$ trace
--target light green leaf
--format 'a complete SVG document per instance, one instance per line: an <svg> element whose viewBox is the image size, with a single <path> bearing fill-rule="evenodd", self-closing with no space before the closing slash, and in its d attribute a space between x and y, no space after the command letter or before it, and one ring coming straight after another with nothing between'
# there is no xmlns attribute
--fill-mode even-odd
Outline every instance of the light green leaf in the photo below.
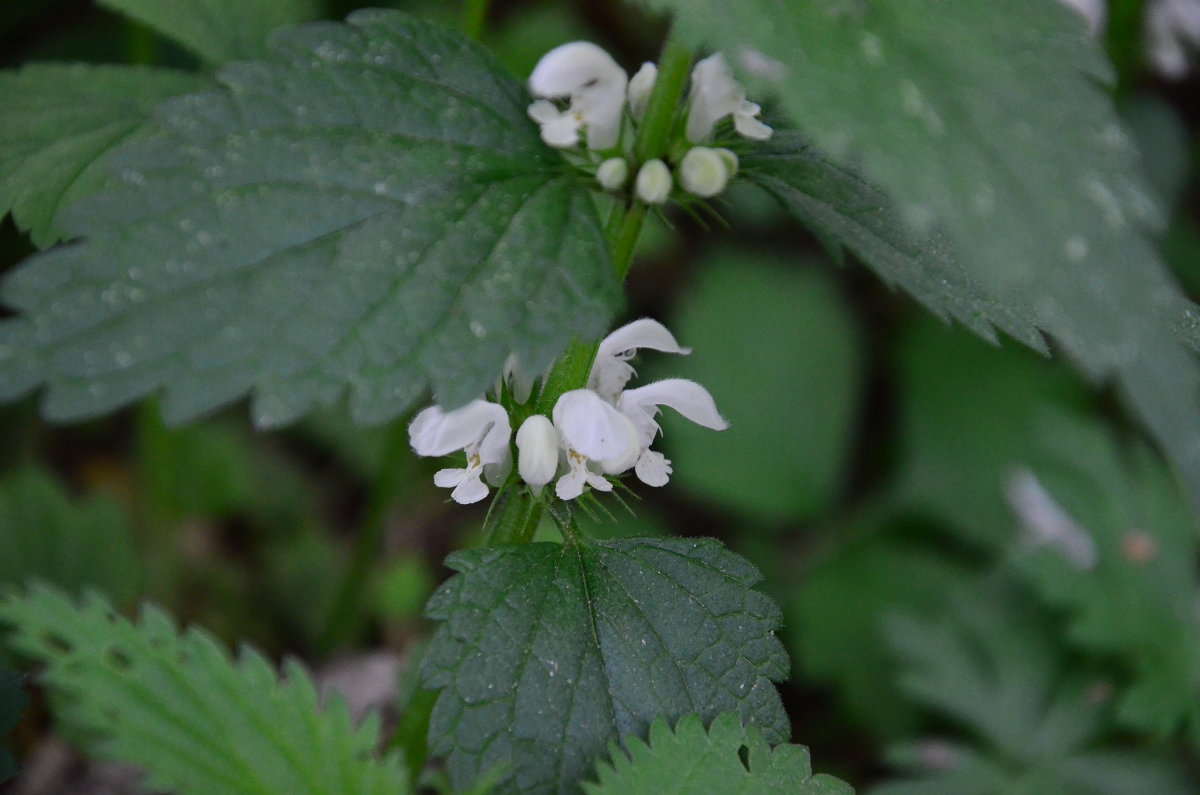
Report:
<svg viewBox="0 0 1200 795"><path fill-rule="evenodd" d="M810 228L826 243L850 250L891 285L902 287L938 317L956 320L991 342L997 342L996 327L1040 351L1047 349L1027 306L995 301L958 262L946 237L936 231L923 235L915 234L886 197L858 175L834 163L793 132L780 131L767 143L742 158L739 173L772 194L798 220Z"/></svg>
<svg viewBox="0 0 1200 795"><path fill-rule="evenodd" d="M1091 679L1055 644L1056 626L1031 600L1029 593L995 582L955 593L944 616L934 619L897 615L889 622L887 636L906 666L900 685L916 700L964 727L983 743L981 749L935 739L898 746L889 751L890 762L914 778L874 788L873 795L1007 794L1124 795L1130 792L1195 793L1184 772L1164 755L1092 748L1104 727L1103 682Z"/></svg>
<svg viewBox="0 0 1200 795"><path fill-rule="evenodd" d="M1119 657L1132 673L1132 684L1119 695L1118 717L1133 728L1165 735L1184 724L1195 742L1200 743L1200 633L1194 610L1200 595L1196 576L1197 526L1169 472L1146 449L1119 442L1104 427L1059 414L1048 414L1041 419L1040 444L1030 457L1029 467L1047 493L1072 519L1095 552L1083 566L1052 546L1019 558L1024 575L1048 601L1071 615L1070 639L1091 652Z"/></svg>
<svg viewBox="0 0 1200 795"><path fill-rule="evenodd" d="M178 71L137 66L102 66L79 64L31 64L17 71L0 72L0 94L4 99L4 113L0 115L0 214L11 212L19 229L28 230L35 245L46 248L64 235L60 212L75 200L100 190L108 175L102 164L111 150L147 132L152 106L169 97L201 89L208 83L203 78Z"/></svg>
<svg viewBox="0 0 1200 795"><path fill-rule="evenodd" d="M734 64L776 61L783 78L752 81L752 89L777 92L782 109L814 144L842 167L859 169L893 201L908 224L924 236L943 229L967 276L993 305L1007 307L1019 321L1026 312L1090 378L1116 380L1125 398L1173 459L1200 503L1200 375L1195 357L1178 337L1189 307L1145 235L1158 213L1137 175L1136 153L1101 86L1111 71L1077 14L1055 0L893 0L869 3L852 0L749 0L733 15L717 0L646 0L651 7L677 10L676 24L684 38L725 50Z"/></svg>
<svg viewBox="0 0 1200 795"><path fill-rule="evenodd" d="M29 699L22 688L23 677L11 671L0 670L0 740L9 733L16 725ZM16 762L6 749L0 746L0 785L15 775L18 769Z"/></svg>
<svg viewBox="0 0 1200 795"><path fill-rule="evenodd" d="M320 0L99 0L99 4L145 24L189 49L211 64L219 65L231 61L263 58L269 53L266 44L268 34L277 28L319 18L322 10Z"/></svg>
<svg viewBox="0 0 1200 795"><path fill-rule="evenodd" d="M220 76L224 89L173 101L160 111L165 130L155 141L127 147L117 158L121 182L99 197L75 205L66 228L86 240L33 258L5 282L4 298L24 314L0 326L0 396L12 397L46 381L45 413L53 420L98 415L162 387L167 420L181 422L254 390L254 417L261 426L285 423L349 389L352 412L362 424L397 416L432 385L439 403L461 405L491 385L513 351L533 373L546 366L572 336L598 337L618 300L619 290L586 188L567 175L560 154L544 146L526 113L527 95L479 48L450 31L391 11L361 11L342 23L312 24L275 36L271 61L227 67Z"/></svg>
<svg viewBox="0 0 1200 795"><path fill-rule="evenodd" d="M58 716L73 729L93 737L91 750L99 755L146 768L148 787L186 794L270 795L289 794L401 795L412 791L401 761L395 754L378 761L371 756L379 741L379 718L371 716L355 729L343 703L336 699L322 708L311 682L299 663L287 663L282 681L262 655L245 648L235 663L208 634L193 628L181 635L169 617L155 607L145 607L137 624L118 616L105 601L92 594L77 606L57 591L37 587L0 605L0 619L14 626L11 647L47 666L40 679L66 705Z"/></svg>
<svg viewBox="0 0 1200 795"><path fill-rule="evenodd" d="M443 623L427 649L421 670L426 687L442 688L430 724L430 751L446 755L454 788L462 789L493 770L503 770L499 792L573 792L609 745L628 735L644 736L657 715L672 721L694 712L707 721L728 710L761 730L768 743L779 743L789 736L788 722L773 684L787 674L787 656L773 633L779 622L779 610L766 596L750 589L761 577L749 563L711 540L621 539L583 545L539 543L481 549L453 554L446 563L461 572L442 586L428 604L428 616Z"/></svg>
<svg viewBox="0 0 1200 795"><path fill-rule="evenodd" d="M119 506L109 499L96 497L71 501L56 481L43 471L23 468L9 474L0 483L0 592L5 592L31 578L42 580L76 593L88 588L99 589L118 601L127 601L138 592L143 570L134 548L129 525Z"/></svg>
<svg viewBox="0 0 1200 795"><path fill-rule="evenodd" d="M796 270L791 262L724 252L709 258L682 299L671 326L677 337L696 352L687 358L646 357L657 372L696 380L711 392L731 428L719 434L680 419L672 412L663 413L664 446L673 462L673 481L706 502L719 503L757 518L778 521L810 517L825 508L834 497L849 460L852 432L863 387L862 343L858 324L829 280L814 268Z"/></svg>
<svg viewBox="0 0 1200 795"><path fill-rule="evenodd" d="M853 795L853 788L827 775L813 776L807 749L799 745L784 744L771 748L754 727L743 727L736 713L724 713L716 717L707 733L699 716L694 714L682 717L672 732L667 722L660 718L651 725L648 743L636 737L627 738L625 752L613 746L612 759L597 766L599 785L586 781L584 791L590 795L625 795L629 793L655 793L659 795L703 795L716 792L732 795Z"/></svg>

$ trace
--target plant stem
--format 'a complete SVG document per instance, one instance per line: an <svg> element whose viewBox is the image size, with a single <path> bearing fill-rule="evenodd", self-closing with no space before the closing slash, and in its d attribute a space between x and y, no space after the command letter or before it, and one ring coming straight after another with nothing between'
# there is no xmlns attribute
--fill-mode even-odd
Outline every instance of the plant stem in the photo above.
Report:
<svg viewBox="0 0 1200 795"><path fill-rule="evenodd" d="M461 28L464 34L469 38L476 41L480 39L483 32L489 5L489 0L465 0L461 16Z"/></svg>
<svg viewBox="0 0 1200 795"><path fill-rule="evenodd" d="M677 28L673 26L664 45L658 68L658 73L634 145L634 153L639 164L666 154L672 126L680 104L684 86L689 76L693 57L692 50L680 41Z"/></svg>
<svg viewBox="0 0 1200 795"><path fill-rule="evenodd" d="M383 460L371 486L366 513L356 535L352 557L338 585L319 639L319 648L327 652L344 643L360 610L369 572L372 564L378 557L383 538L387 513L407 469L408 457L407 423L398 419L388 426Z"/></svg>

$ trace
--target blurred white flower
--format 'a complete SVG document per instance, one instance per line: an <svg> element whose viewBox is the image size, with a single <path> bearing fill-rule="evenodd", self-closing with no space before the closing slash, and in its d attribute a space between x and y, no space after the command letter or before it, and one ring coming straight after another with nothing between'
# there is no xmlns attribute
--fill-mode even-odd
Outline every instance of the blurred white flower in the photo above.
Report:
<svg viewBox="0 0 1200 795"><path fill-rule="evenodd" d="M685 191L704 198L709 198L717 195L725 188L732 175L727 159L718 150L702 146L697 146L690 149L680 161L679 170L680 185Z"/></svg>
<svg viewBox="0 0 1200 795"><path fill-rule="evenodd" d="M772 135L772 128L757 119L761 109L758 105L748 101L743 86L733 78L729 65L721 53L716 53L696 63L692 73L690 100L686 130L687 139L694 143L702 143L710 138L716 123L732 115L736 131L741 135L752 140L766 140Z"/></svg>
<svg viewBox="0 0 1200 795"><path fill-rule="evenodd" d="M1099 555L1095 542L1089 533L1072 518L1042 485L1034 473L1027 469L1020 469L1009 479L1006 490L1007 501L1017 517L1026 543L1034 547L1048 546L1056 549L1073 565L1082 570L1093 570L1099 562Z"/></svg>
<svg viewBox="0 0 1200 795"><path fill-rule="evenodd" d="M1107 11L1106 0L1059 0L1065 5L1077 11L1086 21L1089 33L1095 36L1103 29L1106 19Z"/></svg>
<svg viewBox="0 0 1200 795"><path fill-rule="evenodd" d="M1145 20L1148 52L1152 63L1163 76L1172 79L1179 79L1185 76L1189 68L1189 49L1200 48L1200 0L1152 0L1146 10Z"/></svg>
<svg viewBox="0 0 1200 795"><path fill-rule="evenodd" d="M604 150L615 146L619 138L626 96L627 74L605 50L590 42L578 41L556 47L541 58L529 77L529 86L535 96L548 99L567 98L570 103L566 111L561 112L551 103L534 102L529 109L530 116L541 125L542 138L549 145L559 147L575 146L580 130L586 128L588 148L595 150Z"/></svg>
<svg viewBox="0 0 1200 795"><path fill-rule="evenodd" d="M662 160L656 158L645 162L638 171L635 183L635 188L638 198L649 204L663 204L669 196L672 185L672 176L669 168Z"/></svg>
<svg viewBox="0 0 1200 795"><path fill-rule="evenodd" d="M634 120L640 123L657 77L657 65L651 62L646 62L630 80L628 86L628 101L631 114Z"/></svg>
<svg viewBox="0 0 1200 795"><path fill-rule="evenodd" d="M622 157L613 157L603 161L597 169L596 176L598 182L604 189L612 191L620 189L627 182L629 169L627 161Z"/></svg>
<svg viewBox="0 0 1200 795"><path fill-rule="evenodd" d="M510 464L509 444L511 429L507 413L501 405L481 400L475 400L449 413L435 405L422 410L409 425L410 442L414 451L420 456L442 456L463 450L468 462L465 468L447 468L436 473L434 481L437 486L452 489L451 498L462 505L481 501L489 492L482 479L486 474L492 483L502 480Z"/></svg>

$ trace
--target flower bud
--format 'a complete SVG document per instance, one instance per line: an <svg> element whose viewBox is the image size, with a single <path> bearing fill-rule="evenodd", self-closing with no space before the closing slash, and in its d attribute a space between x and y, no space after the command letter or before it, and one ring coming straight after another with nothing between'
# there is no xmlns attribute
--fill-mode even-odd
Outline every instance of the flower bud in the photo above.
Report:
<svg viewBox="0 0 1200 795"><path fill-rule="evenodd" d="M602 162L596 172L596 177L601 186L606 190L613 191L617 190L624 186L628 177L628 164L624 158L618 157L613 157Z"/></svg>
<svg viewBox="0 0 1200 795"><path fill-rule="evenodd" d="M679 168L679 177L681 185L689 193L706 198L714 197L725 188L731 175L724 158L716 150L706 147L698 146L692 148L684 155Z"/></svg>
<svg viewBox="0 0 1200 795"><path fill-rule="evenodd" d="M641 200L649 204L661 204L666 201L670 193L672 185L672 179L670 171L666 164L660 159L653 159L643 164L639 170L636 180L636 193Z"/></svg>
<svg viewBox="0 0 1200 795"><path fill-rule="evenodd" d="M739 160L736 154L728 148L716 148L714 151L719 155L726 166L730 178L734 177L738 173L739 167Z"/></svg>
<svg viewBox="0 0 1200 795"><path fill-rule="evenodd" d="M559 460L559 434L548 418L542 415L533 415L526 419L517 432L515 441L518 451L518 471L522 480L538 491L553 479L557 471Z"/></svg>
<svg viewBox="0 0 1200 795"><path fill-rule="evenodd" d="M635 121L640 121L643 115L657 77L657 68L654 63L646 62L630 80L627 90L630 110Z"/></svg>

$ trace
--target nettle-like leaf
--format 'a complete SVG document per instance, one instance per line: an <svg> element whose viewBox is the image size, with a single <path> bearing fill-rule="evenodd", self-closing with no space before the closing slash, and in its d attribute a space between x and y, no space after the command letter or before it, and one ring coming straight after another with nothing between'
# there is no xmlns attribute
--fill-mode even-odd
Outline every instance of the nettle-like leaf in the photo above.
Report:
<svg viewBox="0 0 1200 795"><path fill-rule="evenodd" d="M80 64L31 64L17 71L0 72L0 94L4 99L4 113L0 115L0 216L10 211L18 228L28 230L35 245L46 247L64 236L60 213L77 198L98 192L109 175L102 163L111 150L147 132L152 107L169 97L205 88L205 78L174 70L136 66L104 66Z"/></svg>
<svg viewBox="0 0 1200 795"><path fill-rule="evenodd" d="M609 744L629 735L644 736L657 715L673 721L694 712L707 722L723 712L734 712L746 723L759 727L768 743L780 743L789 737L788 721L772 682L782 679L789 669L786 654L774 634L780 618L779 610L766 596L751 589L761 575L745 560L711 540L623 539L581 545L545 543L495 547L453 554L446 563L459 571L429 601L428 616L442 622L423 659L422 672L426 687L442 688L430 724L430 752L449 755L448 768L456 788L464 788L486 774L502 771L500 792L574 792Z"/></svg>
<svg viewBox="0 0 1200 795"><path fill-rule="evenodd" d="M394 795L412 792L404 766L396 754L378 761L371 756L379 740L379 719L372 715L355 728L343 703L336 699L322 707L310 679L298 663L287 663L283 680L259 653L244 648L235 663L208 634L193 628L181 635L169 617L155 607L145 607L137 624L116 615L106 601L92 594L77 605L57 591L35 586L25 595L0 603L0 621L13 625L10 647L47 666L39 679L64 705L56 714L78 735L90 737L90 750L106 758L134 764L147 770L146 787L181 793L245 795L303 794Z"/></svg>
<svg viewBox="0 0 1200 795"><path fill-rule="evenodd" d="M945 614L935 619L895 614L887 626L890 643L905 664L900 686L916 701L966 728L981 741L981 747L933 739L896 746L889 753L890 761L911 776L910 780L883 785L872 791L881 795L935 795L939 793L1061 793L1065 795L1123 795L1128 792L1193 793L1185 774L1167 758L1148 753L1092 748L1105 727L1102 683L1088 681L1055 643L1055 626L1024 592L996 583L955 592Z"/></svg>
<svg viewBox="0 0 1200 795"><path fill-rule="evenodd" d="M35 257L6 281L2 297L23 314L0 326L0 396L12 397L46 382L45 413L54 420L97 415L163 387L165 417L182 422L253 390L255 419L262 425L283 424L349 389L351 409L359 422L379 422L402 412L431 385L440 403L461 404L489 387L514 351L532 372L545 367L573 335L592 338L601 332L620 296L587 189L566 172L560 155L542 144L526 113L527 95L483 50L444 28L391 11L361 11L342 23L314 23L273 36L270 61L232 65L219 73L222 90L169 101L157 114L164 130L154 141L131 144L113 157L120 183L72 208L63 226L84 240Z"/></svg>
<svg viewBox="0 0 1200 795"><path fill-rule="evenodd" d="M99 0L99 4L145 24L179 43L210 63L219 65L230 61L261 58L269 55L266 43L268 34L277 28L319 18L322 10L319 0L159 0Z"/></svg>
<svg viewBox="0 0 1200 795"><path fill-rule="evenodd" d="M77 593L87 588L99 589L120 602L132 598L140 586L142 571L127 519L115 502L100 496L71 501L56 481L43 471L22 469L7 474L0 482L0 592L5 592L31 578L36 578Z"/></svg>
<svg viewBox="0 0 1200 795"><path fill-rule="evenodd" d="M731 16L725 3L712 0L645 0L652 7L678 11L676 24L685 38L724 50L733 62L765 75L751 85L778 94L781 108L833 163L861 171L894 202L919 241L941 229L962 268L956 278L947 257L927 253L920 268L930 277L900 279L885 257L868 255L867 262L902 284L916 284L917 296L958 318L980 310L975 330L994 324L1031 343L1031 323L1051 335L1082 371L1094 379L1111 378L1177 464L1200 501L1200 370L1174 326L1183 326L1188 306L1145 234L1157 222L1155 206L1137 177L1136 153L1099 84L1111 80L1111 69L1076 13L1054 0L898 0L870 3L847 0L750 0ZM830 220L802 201L811 175L793 164L771 176L783 183L795 176L800 184L775 188L789 206L859 251L865 244L860 232L832 230Z"/></svg>
<svg viewBox="0 0 1200 795"><path fill-rule="evenodd" d="M1055 413L1042 418L1039 449L1032 451L1028 466L1048 495L1070 516L1093 550L1091 558L1083 561L1064 554L1055 544L1066 539L1039 539L1045 548L1020 558L1020 569L1030 582L1049 602L1070 612L1070 639L1086 650L1119 658L1133 674L1128 688L1119 694L1118 717L1130 727L1163 735L1185 725L1194 743L1200 744L1200 622L1195 614L1200 591L1197 581L1197 526L1169 472L1145 449L1117 443L1105 428Z"/></svg>
<svg viewBox="0 0 1200 795"><path fill-rule="evenodd" d="M673 732L665 720L659 718L650 727L648 743L636 737L626 738L624 751L613 746L611 759L597 766L598 783L584 782L583 789L589 795L625 795L629 793L655 793L659 795L703 795L717 792L730 795L853 795L853 789L845 783L826 775L813 775L807 749L800 745L784 744L771 748L755 727L744 727L735 713L723 713L717 717L707 732L698 714L689 715L679 720Z"/></svg>
<svg viewBox="0 0 1200 795"><path fill-rule="evenodd" d="M26 706L28 699L22 687L24 677L11 671L0 670L0 740L14 728ZM0 785L11 777L18 771L17 763L6 749L0 746Z"/></svg>

